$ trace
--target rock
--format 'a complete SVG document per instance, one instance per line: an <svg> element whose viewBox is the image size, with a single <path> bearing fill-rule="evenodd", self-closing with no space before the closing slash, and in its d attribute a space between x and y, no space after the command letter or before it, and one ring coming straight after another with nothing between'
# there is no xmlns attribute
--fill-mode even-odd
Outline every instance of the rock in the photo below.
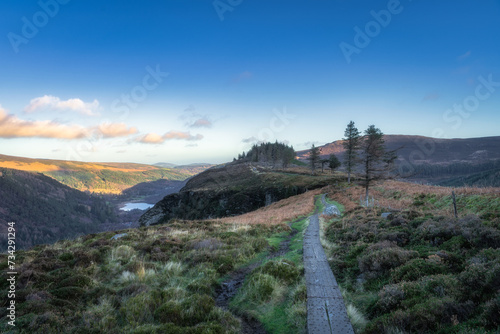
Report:
<svg viewBox="0 0 500 334"><path fill-rule="evenodd" d="M122 234L117 234L112 237L111 236L111 240L116 240L120 238L124 237L128 235L128 233L120 233Z"/></svg>
<svg viewBox="0 0 500 334"><path fill-rule="evenodd" d="M339 210L336 206L329 206L325 208L324 213L326 215L335 215L340 216L341 214Z"/></svg>
<svg viewBox="0 0 500 334"><path fill-rule="evenodd" d="M382 213L381 216L381 217L385 219L389 219L389 216L393 213L389 212L384 212L386 213Z"/></svg>

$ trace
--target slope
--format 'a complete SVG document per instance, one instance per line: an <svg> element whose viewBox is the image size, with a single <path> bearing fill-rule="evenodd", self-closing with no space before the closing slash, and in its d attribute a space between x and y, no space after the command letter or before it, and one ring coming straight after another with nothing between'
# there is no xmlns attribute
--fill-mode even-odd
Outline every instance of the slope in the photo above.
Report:
<svg viewBox="0 0 500 334"><path fill-rule="evenodd" d="M94 233L98 231L101 223L113 222L117 219L113 209L107 205L105 201L98 197L89 195L64 185L49 177L39 174L9 169L0 168L0 221L2 228L0 239L1 248L6 250L7 238L7 222L15 222L16 230L16 248L25 248L42 243L51 243L63 238L70 238L80 234Z"/></svg>
<svg viewBox="0 0 500 334"><path fill-rule="evenodd" d="M167 196L141 217L140 224L146 226L165 222L172 218L189 219L200 219L224 217L237 215L252 211L282 199L337 182L339 177L335 175L322 175L314 176L296 172L292 169L284 170L276 170L255 164L234 162L211 168L191 178L179 193Z"/></svg>
<svg viewBox="0 0 500 334"><path fill-rule="evenodd" d="M119 194L124 190L142 182L155 181L160 179L179 180L183 180L200 172L205 167L171 168L165 168L149 165L130 163L92 163L71 161L40 159L34 159L0 155L0 167L8 168L26 171L43 173L72 188L82 191L87 191L99 193L106 193Z"/></svg>

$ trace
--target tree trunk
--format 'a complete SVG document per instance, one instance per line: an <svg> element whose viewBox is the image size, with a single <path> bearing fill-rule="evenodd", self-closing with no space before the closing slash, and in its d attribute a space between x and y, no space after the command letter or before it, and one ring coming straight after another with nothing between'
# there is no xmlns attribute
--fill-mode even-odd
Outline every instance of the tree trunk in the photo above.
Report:
<svg viewBox="0 0 500 334"><path fill-rule="evenodd" d="M369 206L369 188L368 183L365 188L366 190L365 198L367 209Z"/></svg>
<svg viewBox="0 0 500 334"><path fill-rule="evenodd" d="M348 184L350 184L351 174L349 170L348 173Z"/></svg>

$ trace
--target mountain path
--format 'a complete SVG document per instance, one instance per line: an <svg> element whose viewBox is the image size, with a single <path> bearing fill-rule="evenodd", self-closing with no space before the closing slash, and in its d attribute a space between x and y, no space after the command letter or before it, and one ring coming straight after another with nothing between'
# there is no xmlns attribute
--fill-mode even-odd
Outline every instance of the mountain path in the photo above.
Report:
<svg viewBox="0 0 500 334"><path fill-rule="evenodd" d="M355 334L352 325L348 317L343 298L335 278L330 268L323 248L320 241L319 232L319 213L317 212L309 218L309 225L306 230L303 241L303 255L305 271L307 291L307 330L309 334L321 334L325 333L334 334ZM331 212L335 212L340 215L338 208L334 205L326 203L324 193L321 199L325 207L325 211Z"/></svg>

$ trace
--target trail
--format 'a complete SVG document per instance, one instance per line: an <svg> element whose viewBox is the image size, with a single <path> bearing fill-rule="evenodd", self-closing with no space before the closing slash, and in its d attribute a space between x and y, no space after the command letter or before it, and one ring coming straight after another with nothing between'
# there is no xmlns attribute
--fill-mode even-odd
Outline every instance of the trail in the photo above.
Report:
<svg viewBox="0 0 500 334"><path fill-rule="evenodd" d="M325 333L336 334L354 334L339 287L330 268L319 237L319 213L317 212L309 218L310 221L305 234L303 242L304 251L303 255L305 271L307 291L307 329L309 334L321 334ZM333 205L326 203L325 198L323 194L322 201L329 213L333 211L340 215L338 209Z"/></svg>
<svg viewBox="0 0 500 334"><path fill-rule="evenodd" d="M237 293L242 286L246 278L253 270L261 265L263 261L261 260L232 272L229 277L216 289L215 301L217 306L229 311L229 305L230 301ZM241 334L265 334L267 333L262 325L258 320L250 318L245 315L235 315L240 317L241 329ZM290 244L291 240L298 232L298 230L292 229L292 230L285 240L280 243L280 247L275 251L270 253L267 257L267 259L272 259L286 254L290 249ZM288 224L291 226L292 222Z"/></svg>

